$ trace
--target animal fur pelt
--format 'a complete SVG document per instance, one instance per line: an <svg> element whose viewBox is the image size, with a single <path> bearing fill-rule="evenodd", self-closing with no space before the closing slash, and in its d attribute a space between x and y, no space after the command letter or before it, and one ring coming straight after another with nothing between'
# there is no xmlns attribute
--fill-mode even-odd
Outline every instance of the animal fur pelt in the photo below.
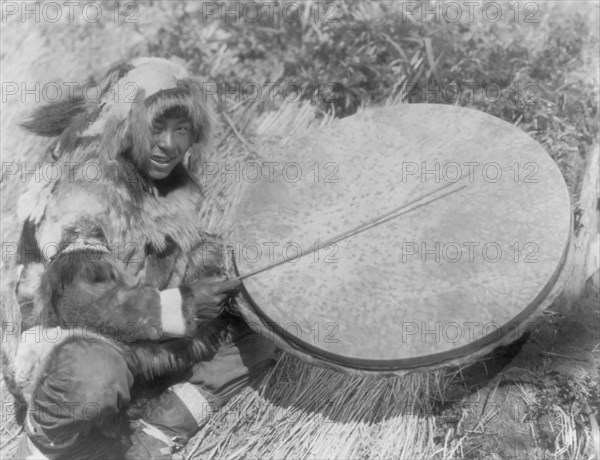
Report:
<svg viewBox="0 0 600 460"><path fill-rule="evenodd" d="M189 76L183 68L163 59L140 58L113 67L100 82L101 96L97 102L79 97L37 110L23 126L34 134L51 137L52 158L63 173L56 182L33 188L19 202L23 228L19 252L12 265L20 268L8 293L11 298L5 305L10 311L3 318L19 319L23 330L33 327L93 327L107 335L108 327L127 323L141 325L136 336L126 338L120 334L104 337L121 348L138 376L146 380L183 371L215 353L224 327L221 319L208 323L193 336L159 341L148 319L156 315L157 292L193 281L198 276L221 273L219 256L209 249L218 243L218 237L202 231L199 213L203 197L199 186L182 161L166 180L154 183L137 166L152 146L151 121L158 115L174 107L183 108L192 122L197 139L186 160L195 162L209 144L213 117L200 84ZM29 387L30 382L15 382L14 360L19 344L3 350L4 375L11 390ZM31 348L45 355L55 344L48 344ZM20 372L21 376L39 375L35 372ZM43 362L28 355L28 360Z"/></svg>

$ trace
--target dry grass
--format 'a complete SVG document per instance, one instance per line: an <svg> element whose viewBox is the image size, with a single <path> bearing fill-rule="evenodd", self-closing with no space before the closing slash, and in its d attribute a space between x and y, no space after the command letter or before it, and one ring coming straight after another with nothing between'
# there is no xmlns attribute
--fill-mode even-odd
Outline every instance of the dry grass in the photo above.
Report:
<svg viewBox="0 0 600 460"><path fill-rule="evenodd" d="M435 386L439 374L417 374L403 378L373 378L352 377L329 370L310 367L295 358L285 355L256 390L249 389L209 421L187 453L193 458L416 458L430 457L436 448L430 435L435 424L430 403L430 386Z"/></svg>

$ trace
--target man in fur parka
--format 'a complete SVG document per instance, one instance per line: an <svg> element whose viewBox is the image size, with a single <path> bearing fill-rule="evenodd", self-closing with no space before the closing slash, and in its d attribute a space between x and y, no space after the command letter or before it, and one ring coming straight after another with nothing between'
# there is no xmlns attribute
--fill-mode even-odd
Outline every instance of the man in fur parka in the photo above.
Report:
<svg viewBox="0 0 600 460"><path fill-rule="evenodd" d="M36 134L55 138L49 159L62 166L63 176L52 184L44 184L20 204L25 211L14 290L4 297L3 316L20 325L19 331L3 331L8 344L3 351L4 374L14 395L27 406L23 421L26 435L20 446L20 458L85 458L114 456L129 458L170 458L179 440L188 440L212 412L224 404L273 358L274 347L253 332L233 313L223 311L239 284L221 277L220 261L206 255L205 246L213 237L203 231L198 213L204 196L187 165L199 156L209 143L213 119L200 85L180 66L158 58L139 58L111 69L100 83L101 97L97 102L76 98L39 109L25 127ZM145 400L140 419L133 423L130 416L137 395L150 393L150 388L165 390ZM113 454L101 447L109 445Z"/></svg>

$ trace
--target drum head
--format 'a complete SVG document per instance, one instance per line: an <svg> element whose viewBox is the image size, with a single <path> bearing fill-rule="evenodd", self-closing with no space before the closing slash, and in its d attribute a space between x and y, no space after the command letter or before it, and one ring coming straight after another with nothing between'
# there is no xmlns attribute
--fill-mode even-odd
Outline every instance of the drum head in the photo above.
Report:
<svg viewBox="0 0 600 460"><path fill-rule="evenodd" d="M410 104L370 110L338 121L307 136L264 152L264 160L243 165L244 192L232 235L235 270L241 275L286 257L292 261L244 280L242 313L251 326L286 349L316 363L362 371L391 372L434 366L473 355L518 329L548 295L564 263L570 235L571 217L568 190L556 165L539 144L516 127L479 111L444 105ZM328 247L293 261L300 251L306 251L330 237L387 212L415 197L461 179L464 189Z"/></svg>

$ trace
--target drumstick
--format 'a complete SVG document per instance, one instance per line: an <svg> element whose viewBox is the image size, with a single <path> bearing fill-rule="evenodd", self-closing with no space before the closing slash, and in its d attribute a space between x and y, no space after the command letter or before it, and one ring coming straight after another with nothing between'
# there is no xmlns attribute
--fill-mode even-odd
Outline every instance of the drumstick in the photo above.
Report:
<svg viewBox="0 0 600 460"><path fill-rule="evenodd" d="M410 208L414 204L459 182L459 181L453 183L447 184L422 195L392 210L354 227L330 238L320 245L319 244L305 251L301 251L299 255L292 259L288 259L284 258L280 260L261 268L254 270L231 279L232 281L245 279L276 267L292 260L297 260L316 251L321 247L326 247L339 242L351 236L355 235L412 211L457 192L467 187L467 185L463 185L415 206Z"/></svg>

